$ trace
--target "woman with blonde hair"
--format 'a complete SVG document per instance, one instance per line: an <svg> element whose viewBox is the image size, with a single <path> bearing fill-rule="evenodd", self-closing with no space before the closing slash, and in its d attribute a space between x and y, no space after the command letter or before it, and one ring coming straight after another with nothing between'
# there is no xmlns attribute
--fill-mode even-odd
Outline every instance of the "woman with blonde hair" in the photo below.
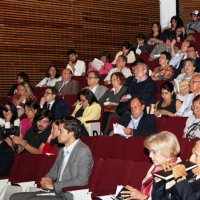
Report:
<svg viewBox="0 0 200 200"><path fill-rule="evenodd" d="M123 197L129 200L135 199L140 200L151 199L152 195L154 178L154 174L159 171L163 169L163 166L166 166L168 162L169 163L175 163L180 161L181 160L177 157L180 152L180 146L177 138L173 133L166 131L162 131L162 132L152 135L146 138L144 142L144 146L149 152L149 156L152 160L153 164L148 171L146 176L144 179L143 178L141 192L137 189L130 186L125 187L129 190L121 192ZM166 182L165 187L166 189L172 187L175 182L173 179L172 181ZM159 179L155 181L160 181Z"/></svg>

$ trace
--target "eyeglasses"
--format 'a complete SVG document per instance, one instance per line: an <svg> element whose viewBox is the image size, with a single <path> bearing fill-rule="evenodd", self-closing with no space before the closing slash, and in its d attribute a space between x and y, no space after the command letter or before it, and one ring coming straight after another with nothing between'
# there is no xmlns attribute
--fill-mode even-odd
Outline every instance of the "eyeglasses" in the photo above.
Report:
<svg viewBox="0 0 200 200"><path fill-rule="evenodd" d="M81 98L80 101L80 102L84 103L84 102L88 100L86 99L82 100Z"/></svg>
<svg viewBox="0 0 200 200"><path fill-rule="evenodd" d="M200 82L200 80L192 80L188 83L191 84L192 84L196 82Z"/></svg>
<svg viewBox="0 0 200 200"><path fill-rule="evenodd" d="M86 77L86 79L90 79L89 80L93 78L98 78L96 77Z"/></svg>
<svg viewBox="0 0 200 200"><path fill-rule="evenodd" d="M132 106L129 108L133 109L137 109L143 105L135 105L137 106Z"/></svg>
<svg viewBox="0 0 200 200"><path fill-rule="evenodd" d="M45 95L53 94L51 92L44 92L44 96Z"/></svg>
<svg viewBox="0 0 200 200"><path fill-rule="evenodd" d="M192 52L196 50L194 50L187 50L187 52Z"/></svg>

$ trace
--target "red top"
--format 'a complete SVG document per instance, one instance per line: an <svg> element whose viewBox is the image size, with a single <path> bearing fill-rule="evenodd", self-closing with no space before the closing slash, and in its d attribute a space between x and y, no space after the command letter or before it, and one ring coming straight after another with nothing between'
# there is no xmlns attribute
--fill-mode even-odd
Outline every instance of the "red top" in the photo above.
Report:
<svg viewBox="0 0 200 200"><path fill-rule="evenodd" d="M42 149L42 154L48 154L46 153L51 154L57 155L58 154L57 149L57 145L56 144L52 146L49 145L51 144L47 142L43 143L45 144L43 150Z"/></svg>

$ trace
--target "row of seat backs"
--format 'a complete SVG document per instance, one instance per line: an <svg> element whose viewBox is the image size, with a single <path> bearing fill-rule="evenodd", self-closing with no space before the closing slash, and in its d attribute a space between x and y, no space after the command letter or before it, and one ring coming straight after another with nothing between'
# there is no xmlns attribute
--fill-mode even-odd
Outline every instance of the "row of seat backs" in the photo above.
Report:
<svg viewBox="0 0 200 200"><path fill-rule="evenodd" d="M132 137L128 139L121 137L95 136L97 137L81 137L81 140L89 146L92 152L94 158L95 157L99 157L105 159L117 159L135 161L142 161L149 162L150 160L148 156L148 151L145 149L143 144L145 139L144 137ZM180 138L179 141L181 149L180 153L180 157L184 160L189 159L192 153L192 149L195 144L197 139L189 140L185 138Z"/></svg>
<svg viewBox="0 0 200 200"><path fill-rule="evenodd" d="M51 156L39 154L33 154L25 153L23 154L16 154L14 160L10 173L8 178L11 183L15 183L31 181L36 181L36 182L39 187L41 178L45 176L46 174L50 169L54 163L56 158L56 155L49 155Z"/></svg>
<svg viewBox="0 0 200 200"><path fill-rule="evenodd" d="M87 186L73 187L69 187L63 188L64 193L65 192L78 189L89 188L89 191L92 192L92 198L102 195L114 194L116 189L117 185L131 185L139 189L141 188L142 179L144 178L148 170L152 163L146 162L121 160L117 159L110 159L94 158L94 163L91 175L89 179L89 183Z"/></svg>

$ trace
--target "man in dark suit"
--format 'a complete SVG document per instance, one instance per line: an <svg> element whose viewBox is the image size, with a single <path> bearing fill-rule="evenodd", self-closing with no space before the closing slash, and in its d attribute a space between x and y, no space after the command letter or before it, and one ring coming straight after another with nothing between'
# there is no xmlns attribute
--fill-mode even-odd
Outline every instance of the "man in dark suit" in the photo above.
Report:
<svg viewBox="0 0 200 200"><path fill-rule="evenodd" d="M124 116L120 119L119 124L123 125L125 127L124 130L125 134L135 136L147 136L151 134L155 133L156 129L156 119L155 115L146 114L145 107L145 103L143 99L139 97L136 97L131 100L130 105L131 110L131 114L122 115Z"/></svg>
<svg viewBox="0 0 200 200"><path fill-rule="evenodd" d="M165 181L155 181L153 188L152 196L152 200L166 200L170 199L177 200L200 200L200 141L197 141L192 151L192 156L190 157L190 161L197 164L197 167L193 169L191 173L189 172L187 176L186 170L184 165L179 164L173 167L172 171L174 178L176 182L170 189L166 190L165 187Z"/></svg>
<svg viewBox="0 0 200 200"><path fill-rule="evenodd" d="M61 99L56 99L56 96L58 93L57 89L54 87L47 87L44 93L44 97L41 98L40 103L40 107L42 108L49 109L52 113L53 119L62 119L70 115L69 107L68 106L65 100Z"/></svg>
<svg viewBox="0 0 200 200"><path fill-rule="evenodd" d="M59 125L60 134L58 135L58 139L59 143L66 145L63 149L61 149L54 164L46 176L42 178L40 183L43 189L48 190L55 192L55 196L48 195L48 193L45 193L45 196L42 196L41 192L31 192L19 193L13 194L10 198L10 200L20 200L24 199L29 200L66 200L64 199L72 200L74 196L70 193L63 193L62 190L64 187L77 186L82 186L87 185L90 174L92 169L93 161L92 154L88 146L83 143L79 138L81 133L81 125L80 121L75 118L71 117L66 120L62 120ZM38 197L38 193L40 194Z"/></svg>
<svg viewBox="0 0 200 200"><path fill-rule="evenodd" d="M138 62L136 62L136 66L134 67L135 75L128 78L126 82L127 87L128 87L126 92L124 93L126 94L121 97L121 101L118 107L117 112L120 115L122 115L128 111L129 111L130 107L129 108L130 103L130 99L136 96L136 97L140 97L145 101L147 105L154 104L156 103L157 87L157 86L156 82L151 79L151 77L149 77L149 72L148 66L140 61Z"/></svg>
<svg viewBox="0 0 200 200"><path fill-rule="evenodd" d="M80 89L79 88L79 83L77 81L73 80L71 80L72 72L70 69L66 68L67 69L63 69L62 74L62 80L57 82L56 82L55 86L58 91L58 93L64 96L65 95L69 94L73 94L77 95L78 94Z"/></svg>

